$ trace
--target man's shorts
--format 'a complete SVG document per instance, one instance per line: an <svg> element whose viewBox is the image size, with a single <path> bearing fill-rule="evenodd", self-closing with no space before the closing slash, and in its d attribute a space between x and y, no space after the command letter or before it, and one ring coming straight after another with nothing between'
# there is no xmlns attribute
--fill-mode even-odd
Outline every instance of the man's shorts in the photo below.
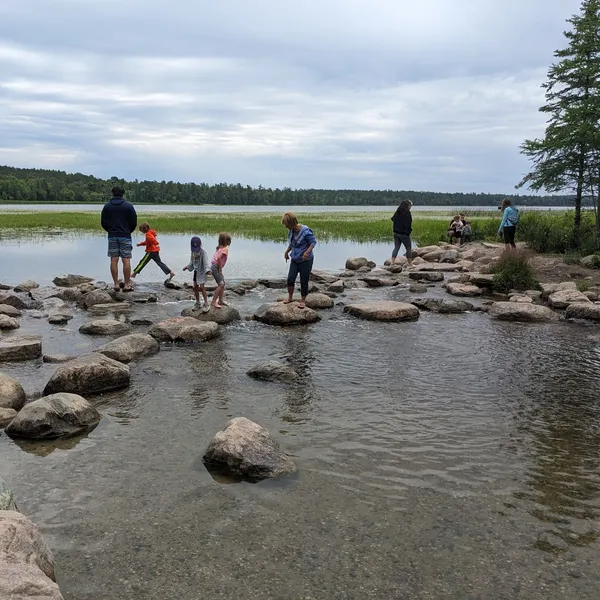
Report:
<svg viewBox="0 0 600 600"><path fill-rule="evenodd" d="M108 238L108 256L112 258L118 257L127 259L131 259L132 255L132 240L128 238Z"/></svg>

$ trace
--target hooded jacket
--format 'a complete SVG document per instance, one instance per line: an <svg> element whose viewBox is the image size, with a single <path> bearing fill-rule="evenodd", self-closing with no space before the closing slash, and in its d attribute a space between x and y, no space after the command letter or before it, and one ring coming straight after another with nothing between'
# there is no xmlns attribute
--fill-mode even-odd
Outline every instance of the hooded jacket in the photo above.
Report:
<svg viewBox="0 0 600 600"><path fill-rule="evenodd" d="M158 243L156 231L151 229L146 232L144 241L139 243L141 246L145 246L147 253L153 253L160 251L159 241Z"/></svg>
<svg viewBox="0 0 600 600"><path fill-rule="evenodd" d="M500 226L498 231L501 232L504 227L509 227L518 225L519 219L519 212L517 208L511 205L505 208Z"/></svg>
<svg viewBox="0 0 600 600"><path fill-rule="evenodd" d="M104 230L107 231L109 238L122 238L131 239L131 235L137 226L137 215L135 209L132 204L122 198L114 197L104 205L101 215L101 224Z"/></svg>

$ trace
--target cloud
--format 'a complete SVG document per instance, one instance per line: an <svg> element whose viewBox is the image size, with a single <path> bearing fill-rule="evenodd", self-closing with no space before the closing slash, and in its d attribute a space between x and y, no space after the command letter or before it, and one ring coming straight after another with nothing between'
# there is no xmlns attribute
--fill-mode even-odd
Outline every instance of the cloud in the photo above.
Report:
<svg viewBox="0 0 600 600"><path fill-rule="evenodd" d="M307 0L286 4L277 0L163 1L153 0L55 0L51 7L43 0L8 1L0 29L0 163L87 171L97 176L216 182L223 181L268 186L401 189L508 192L528 167L517 148L524 138L541 134L544 118L536 111L543 98L540 87L555 49L563 45L564 20L578 9L578 0L505 0L500 11L496 0L422 0L411 4L392 0Z"/></svg>

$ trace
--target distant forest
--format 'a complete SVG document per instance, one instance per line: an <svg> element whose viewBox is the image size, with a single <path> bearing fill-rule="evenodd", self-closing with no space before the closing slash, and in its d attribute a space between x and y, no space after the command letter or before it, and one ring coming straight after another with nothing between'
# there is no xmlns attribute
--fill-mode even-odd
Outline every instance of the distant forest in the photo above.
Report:
<svg viewBox="0 0 600 600"><path fill-rule="evenodd" d="M79 173L70 174L55 170L29 169L0 166L0 202L30 203L59 202L88 203L104 203L110 195L110 188L119 183L126 189L126 197L134 203L165 204L263 205L396 205L405 199L411 199L415 205L436 206L492 206L500 204L503 198L509 197L522 206L570 206L573 202L573 196L538 196L473 193L450 193L384 190L347 190L271 188L244 186L240 184L206 184L147 181L126 181L116 177L106 180Z"/></svg>

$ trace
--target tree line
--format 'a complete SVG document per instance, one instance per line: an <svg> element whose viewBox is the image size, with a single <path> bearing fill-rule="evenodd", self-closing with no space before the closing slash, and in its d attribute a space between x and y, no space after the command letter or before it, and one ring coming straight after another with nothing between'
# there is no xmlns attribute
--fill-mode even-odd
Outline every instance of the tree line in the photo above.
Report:
<svg viewBox="0 0 600 600"><path fill-rule="evenodd" d="M110 195L110 189L117 183L125 188L127 198L134 203L165 204L203 204L226 205L332 205L398 205L403 199L411 199L416 205L435 206L497 206L508 196L521 206L572 206L572 196L509 195L476 193L446 193L417 191L330 189L255 188L238 184L179 183L171 181L128 181L115 177L106 180L79 173L68 173L56 170L28 169L0 166L0 202L31 203L59 202L88 203L104 203Z"/></svg>

